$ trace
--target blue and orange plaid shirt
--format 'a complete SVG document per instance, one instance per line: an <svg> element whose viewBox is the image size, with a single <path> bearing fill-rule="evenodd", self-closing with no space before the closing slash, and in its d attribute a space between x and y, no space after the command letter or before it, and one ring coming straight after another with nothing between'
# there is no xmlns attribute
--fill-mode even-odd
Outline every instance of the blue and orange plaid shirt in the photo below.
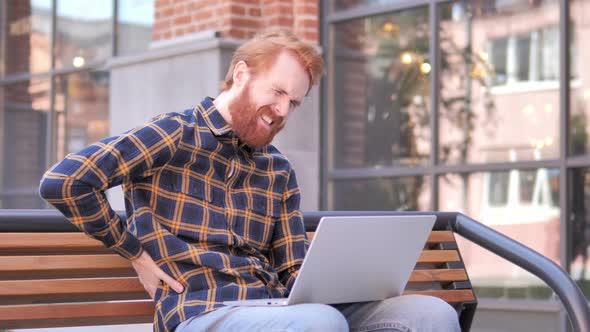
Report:
<svg viewBox="0 0 590 332"><path fill-rule="evenodd" d="M155 296L156 310L153 327L157 331L170 331L189 317L209 312L223 305L226 300L286 297L294 282L307 251L307 242L301 213L299 209L300 193L294 172L288 160L272 145L254 150L240 142L214 105L211 98L206 98L196 107L180 113L168 113L121 135L107 138L68 156L45 173L40 186L40 194L83 231L126 258L138 258L145 249L160 267L184 286L183 293L177 293L166 284L158 287ZM104 190L122 184L125 195L126 220L120 220L107 201Z"/></svg>

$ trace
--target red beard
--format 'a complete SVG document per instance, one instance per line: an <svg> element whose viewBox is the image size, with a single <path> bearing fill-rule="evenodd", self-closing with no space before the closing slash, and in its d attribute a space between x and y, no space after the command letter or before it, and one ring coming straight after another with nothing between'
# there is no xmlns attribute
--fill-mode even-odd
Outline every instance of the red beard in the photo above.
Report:
<svg viewBox="0 0 590 332"><path fill-rule="evenodd" d="M229 104L229 111L231 115L232 122L231 126L233 131L240 140L252 148L257 149L266 146L272 141L274 137L284 126L284 118L276 114L269 105L265 105L258 108L251 102L250 87L246 86L244 90L233 100ZM262 113L272 120L272 125L267 125L261 118Z"/></svg>

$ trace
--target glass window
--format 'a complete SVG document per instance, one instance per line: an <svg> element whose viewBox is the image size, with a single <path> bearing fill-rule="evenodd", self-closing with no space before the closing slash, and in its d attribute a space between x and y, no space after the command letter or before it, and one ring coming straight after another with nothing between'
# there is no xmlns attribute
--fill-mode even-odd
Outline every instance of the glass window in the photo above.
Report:
<svg viewBox="0 0 590 332"><path fill-rule="evenodd" d="M559 28L558 24L552 24L551 26L545 27L540 30L541 38L540 46L536 48L539 54L537 55L541 70L540 80L551 81L557 81L559 78Z"/></svg>
<svg viewBox="0 0 590 332"><path fill-rule="evenodd" d="M329 5L331 6L331 10L334 11L350 9L357 7L374 6L384 5L391 4L396 2L396 0L339 0L337 1L329 1Z"/></svg>
<svg viewBox="0 0 590 332"><path fill-rule="evenodd" d="M42 208L43 204L38 194L38 185L46 166L46 142L50 104L49 95L50 81L46 79L34 79L0 87L0 208Z"/></svg>
<svg viewBox="0 0 590 332"><path fill-rule="evenodd" d="M83 72L55 77L55 99L54 145L56 149L55 161L61 160L69 153L78 151L84 147L108 136L109 130L109 73L104 71L95 71L91 72Z"/></svg>
<svg viewBox="0 0 590 332"><path fill-rule="evenodd" d="M5 69L0 71L7 75L22 73L36 73L50 70L51 35L52 0L10 1L4 0L0 2L0 13L4 12L6 16L6 24L2 24L4 37L3 54L0 58L1 67Z"/></svg>
<svg viewBox="0 0 590 332"><path fill-rule="evenodd" d="M590 128L590 66L587 60L590 47L590 42L588 35L590 32L590 2L586 0L570 0L571 39L570 49L572 62L570 66L571 70L570 89L570 121L569 144L569 153L572 155L586 155L590 153L590 140L588 136Z"/></svg>
<svg viewBox="0 0 590 332"><path fill-rule="evenodd" d="M448 174L439 177L439 207L441 211L460 211L481 222L539 252L559 264L560 258L560 218L561 212L559 206L552 204L552 200L560 198L557 190L554 195L555 186L559 187L559 169L537 169L525 171L513 170L507 172L475 173L462 175L458 174ZM469 241L457 238L458 243L472 283L478 297L517 298L544 299L550 298L552 293L544 282L526 271ZM489 195L492 187L497 196ZM506 204L493 204L500 201ZM503 194L497 194L501 189Z"/></svg>
<svg viewBox="0 0 590 332"><path fill-rule="evenodd" d="M492 79L494 85L502 85L506 83L507 79L507 46L508 42L507 38L497 38L497 39L490 41L491 57L491 61L495 74Z"/></svg>
<svg viewBox="0 0 590 332"><path fill-rule="evenodd" d="M520 196L519 194L520 203L524 204L533 202L534 188L536 183L537 173L536 171L519 171L519 182L520 180L519 188Z"/></svg>
<svg viewBox="0 0 590 332"><path fill-rule="evenodd" d="M527 33L516 37L516 53L517 55L516 60L517 74L516 76L518 81L528 81L530 77L531 49L531 35Z"/></svg>
<svg viewBox="0 0 590 332"><path fill-rule="evenodd" d="M112 40L113 36L112 27L113 2L109 0L100 1L90 0L57 0L57 13L55 51L55 62L56 68L79 68L90 62L104 60L111 56L112 50Z"/></svg>
<svg viewBox="0 0 590 332"><path fill-rule="evenodd" d="M491 67L493 71L492 81L494 86L498 86L523 82L557 81L559 72L559 28L556 22L548 27L531 27L532 30L490 41L491 56Z"/></svg>
<svg viewBox="0 0 590 332"><path fill-rule="evenodd" d="M367 167L426 164L430 153L430 108L428 104L430 63L428 58L429 42L428 8L421 7L407 11L355 20L334 25L333 71L334 97L331 103L333 111L333 143L332 160L334 168Z"/></svg>
<svg viewBox="0 0 590 332"><path fill-rule="evenodd" d="M439 113L439 159L443 164L526 161L559 158L559 33L559 4L557 0L537 1L515 0L474 2L457 1L441 5L440 30L441 78Z"/></svg>
<svg viewBox="0 0 590 332"><path fill-rule="evenodd" d="M590 262L589 258L590 246L590 168L583 168L581 169L573 169L568 173L570 185L569 194L571 198L571 207L572 211L568 226L571 240L569 247L573 259L570 263L570 272L573 279L577 281L581 289L588 298L590 298Z"/></svg>
<svg viewBox="0 0 590 332"><path fill-rule="evenodd" d="M422 210L430 210L430 193L428 177L424 176L416 176L414 177L392 178L379 178L356 180L339 180L332 183L330 187L332 200L330 209L337 210L407 210L411 211Z"/></svg>
<svg viewBox="0 0 590 332"><path fill-rule="evenodd" d="M508 204L509 186L509 178L510 174L507 172L495 172L489 174L488 194L489 196L488 202L490 206L504 206Z"/></svg>
<svg viewBox="0 0 590 332"><path fill-rule="evenodd" d="M117 3L118 22L117 29L117 55L131 54L148 49L152 39L152 28L154 21L154 0L119 0Z"/></svg>

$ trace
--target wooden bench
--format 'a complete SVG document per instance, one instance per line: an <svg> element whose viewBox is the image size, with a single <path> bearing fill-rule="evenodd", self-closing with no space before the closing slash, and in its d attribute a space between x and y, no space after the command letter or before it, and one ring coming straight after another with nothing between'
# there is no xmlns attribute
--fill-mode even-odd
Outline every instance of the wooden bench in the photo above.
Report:
<svg viewBox="0 0 590 332"><path fill-rule="evenodd" d="M3 230L0 219L0 328L20 328L57 327L114 324L148 323L153 321L154 304L143 288L129 262L116 254L104 248L100 242L89 238L81 232L62 232L30 231L8 232ZM463 331L469 330L477 303L452 232L447 230L435 230L431 234L417 265L410 278L405 294L425 294L438 297L457 307ZM307 230L313 230L315 225L309 225L306 220Z"/></svg>

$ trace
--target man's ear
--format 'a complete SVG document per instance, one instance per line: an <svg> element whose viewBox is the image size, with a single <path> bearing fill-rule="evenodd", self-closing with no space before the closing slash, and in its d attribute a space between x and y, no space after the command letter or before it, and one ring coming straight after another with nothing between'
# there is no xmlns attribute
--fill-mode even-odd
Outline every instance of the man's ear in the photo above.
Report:
<svg viewBox="0 0 590 332"><path fill-rule="evenodd" d="M246 84L250 77L250 73L248 65L243 61L239 61L235 66L234 68L233 75L233 81L236 86L236 87L241 88Z"/></svg>

